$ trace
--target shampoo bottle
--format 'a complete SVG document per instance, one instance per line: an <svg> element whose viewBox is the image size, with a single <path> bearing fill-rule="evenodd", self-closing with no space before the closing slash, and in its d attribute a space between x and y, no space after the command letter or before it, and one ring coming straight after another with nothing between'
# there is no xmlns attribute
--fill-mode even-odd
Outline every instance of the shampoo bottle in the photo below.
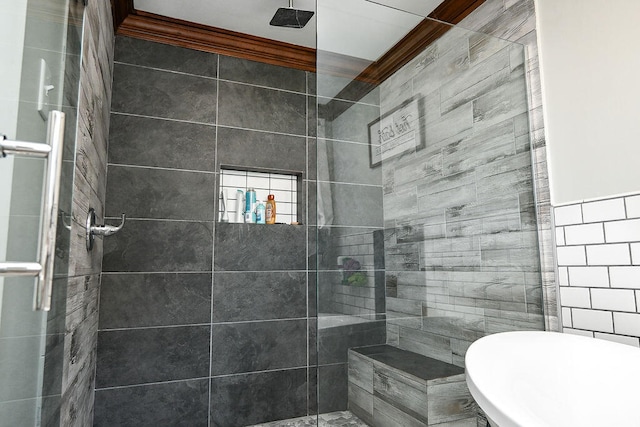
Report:
<svg viewBox="0 0 640 427"><path fill-rule="evenodd" d="M265 220L266 224L275 224L276 220L276 204L275 199L273 194L269 194L268 197L266 204Z"/></svg>
<svg viewBox="0 0 640 427"><path fill-rule="evenodd" d="M259 224L265 224L265 205L261 202L257 204L256 211L256 223Z"/></svg>

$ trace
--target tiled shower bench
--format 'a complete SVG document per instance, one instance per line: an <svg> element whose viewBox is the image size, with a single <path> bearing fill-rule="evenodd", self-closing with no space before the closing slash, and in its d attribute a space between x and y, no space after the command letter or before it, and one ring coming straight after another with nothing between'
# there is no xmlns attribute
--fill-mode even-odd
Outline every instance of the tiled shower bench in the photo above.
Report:
<svg viewBox="0 0 640 427"><path fill-rule="evenodd" d="M378 345L369 347L354 348L349 350L348 383L348 392L349 408L352 412L370 425L376 427L402 426L403 427L448 426L475 427L477 422L477 407L466 386L464 369L454 365L388 345Z"/></svg>

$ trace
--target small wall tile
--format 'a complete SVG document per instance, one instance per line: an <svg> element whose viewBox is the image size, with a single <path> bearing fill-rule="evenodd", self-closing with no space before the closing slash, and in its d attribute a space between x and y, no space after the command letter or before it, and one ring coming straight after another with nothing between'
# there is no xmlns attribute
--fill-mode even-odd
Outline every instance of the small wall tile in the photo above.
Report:
<svg viewBox="0 0 640 427"><path fill-rule="evenodd" d="M640 243L631 243L630 245L632 260L632 264L636 265L640 264Z"/></svg>
<svg viewBox="0 0 640 427"><path fill-rule="evenodd" d="M569 286L569 280L568 267L558 267L558 282L560 286Z"/></svg>
<svg viewBox="0 0 640 427"><path fill-rule="evenodd" d="M566 244L565 241L564 227L556 227L555 233L556 239L556 245L560 246L564 246Z"/></svg>
<svg viewBox="0 0 640 427"><path fill-rule="evenodd" d="M594 336L594 332L570 328L563 328L563 332L571 334L576 335L584 336L593 338Z"/></svg>
<svg viewBox="0 0 640 427"><path fill-rule="evenodd" d="M571 309L567 307L562 307L562 323L563 327L571 328L572 326L572 322Z"/></svg>
<svg viewBox="0 0 640 427"><path fill-rule="evenodd" d="M596 287L609 287L609 273L607 267L569 267L568 270L569 277L568 281L571 286Z"/></svg>
<svg viewBox="0 0 640 427"><path fill-rule="evenodd" d="M633 336L640 337L640 314L634 313L613 313L616 334L629 335Z"/></svg>
<svg viewBox="0 0 640 427"><path fill-rule="evenodd" d="M636 312L636 304L633 290L609 289L592 289L591 292L592 307L596 309L618 311L625 311Z"/></svg>
<svg viewBox="0 0 640 427"><path fill-rule="evenodd" d="M623 344L630 345L636 347L640 347L640 340L639 338L624 336L619 335L596 332L595 334L595 338L602 339Z"/></svg>
<svg viewBox="0 0 640 427"><path fill-rule="evenodd" d="M631 262L629 246L626 244L608 244L606 245L592 245L586 247L588 264L591 265L630 265Z"/></svg>
<svg viewBox="0 0 640 427"><path fill-rule="evenodd" d="M560 289L560 295L563 306L574 307L591 308L590 292L588 288L562 287Z"/></svg>
<svg viewBox="0 0 640 427"><path fill-rule="evenodd" d="M613 332L613 321L611 312L574 308L576 309L572 309L572 316L574 328L590 330L590 331Z"/></svg>
<svg viewBox="0 0 640 427"><path fill-rule="evenodd" d="M640 195L635 195L637 196L633 196L625 198L625 202L626 208L627 218L640 218Z"/></svg>
<svg viewBox="0 0 640 427"><path fill-rule="evenodd" d="M586 265L586 258L584 246L574 246L570 247L557 247L557 260L559 265L564 266L572 266L576 265L579 266Z"/></svg>
<svg viewBox="0 0 640 427"><path fill-rule="evenodd" d="M584 223L624 219L626 216L625 208L623 199L622 198L585 203L582 206Z"/></svg>
<svg viewBox="0 0 640 427"><path fill-rule="evenodd" d="M570 226L564 227L565 241L567 245L596 244L605 242L603 227L601 223L597 223L591 224Z"/></svg>
<svg viewBox="0 0 640 427"><path fill-rule="evenodd" d="M574 224L582 224L582 206L578 204L574 205L559 207L554 209L555 224L558 226Z"/></svg>
<svg viewBox="0 0 640 427"><path fill-rule="evenodd" d="M615 242L627 242L640 241L640 219L635 219L633 220L615 221L613 222L605 223L605 228L606 240L608 243Z"/></svg>
<svg viewBox="0 0 640 427"><path fill-rule="evenodd" d="M627 288L640 289L640 267L611 267L609 270L611 281L611 287L620 288Z"/></svg>

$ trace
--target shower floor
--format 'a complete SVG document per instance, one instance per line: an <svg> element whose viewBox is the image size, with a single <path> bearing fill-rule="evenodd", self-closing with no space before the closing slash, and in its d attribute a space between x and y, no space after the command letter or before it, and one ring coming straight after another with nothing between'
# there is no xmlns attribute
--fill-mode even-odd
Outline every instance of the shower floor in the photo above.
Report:
<svg viewBox="0 0 640 427"><path fill-rule="evenodd" d="M321 414L316 418L316 416L308 416L286 420L282 420L251 426L252 427L337 427L370 427L365 423L349 411L339 411L336 412Z"/></svg>

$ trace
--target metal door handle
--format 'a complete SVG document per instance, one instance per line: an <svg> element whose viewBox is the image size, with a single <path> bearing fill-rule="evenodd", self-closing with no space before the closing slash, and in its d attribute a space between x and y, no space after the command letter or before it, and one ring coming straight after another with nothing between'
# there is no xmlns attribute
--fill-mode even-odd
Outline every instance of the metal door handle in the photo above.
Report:
<svg viewBox="0 0 640 427"><path fill-rule="evenodd" d="M49 311L51 306L53 271L55 256L55 243L58 214L57 216L64 136L65 114L59 111L51 111L48 118L47 139L47 144L7 140L3 134L0 138L0 157L4 157L8 154L15 154L47 158L47 168L45 178L44 198L42 208L39 258L38 262L0 262L0 275L13 276L37 276L36 288L34 298L34 310L43 311Z"/></svg>

